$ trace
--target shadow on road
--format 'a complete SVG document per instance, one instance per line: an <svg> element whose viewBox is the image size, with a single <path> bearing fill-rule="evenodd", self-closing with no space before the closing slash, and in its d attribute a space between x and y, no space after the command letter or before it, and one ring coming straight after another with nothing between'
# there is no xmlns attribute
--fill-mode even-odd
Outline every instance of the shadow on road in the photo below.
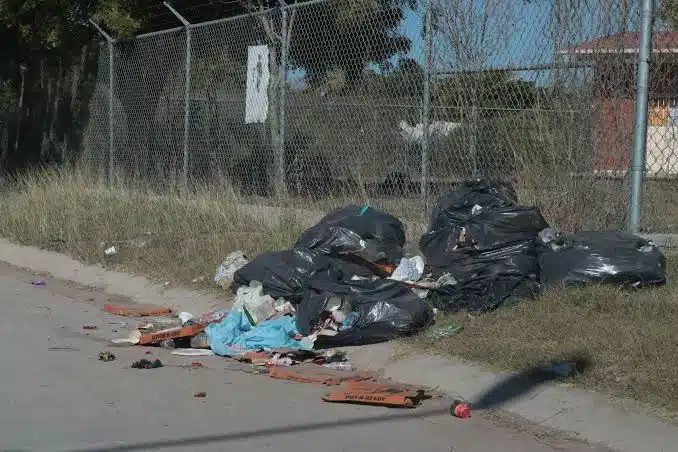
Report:
<svg viewBox="0 0 678 452"><path fill-rule="evenodd" d="M149 441L132 444L123 444L92 447L74 450L81 452L119 452L151 450L179 447L199 446L214 443L223 443L250 439L341 427L362 426L417 418L418 419L439 415L449 415L449 407L446 403L444 407L426 408L396 412L391 411L380 415L343 420L274 427L222 434ZM481 410L500 407L507 402L522 396L539 386L550 381L562 378L561 374L543 366L536 366L527 370L508 377L481 394L472 404L472 408ZM565 361L573 364L577 372L581 373L590 367L590 362L581 355L576 355Z"/></svg>
<svg viewBox="0 0 678 452"><path fill-rule="evenodd" d="M472 406L477 409L487 409L500 407L507 402L520 397L528 393L539 386L551 381L561 379L565 376L552 366L539 365L515 374L501 381L487 390L473 401ZM576 354L567 359L562 361L570 366L573 373L578 374L585 372L590 366L590 361L582 354Z"/></svg>

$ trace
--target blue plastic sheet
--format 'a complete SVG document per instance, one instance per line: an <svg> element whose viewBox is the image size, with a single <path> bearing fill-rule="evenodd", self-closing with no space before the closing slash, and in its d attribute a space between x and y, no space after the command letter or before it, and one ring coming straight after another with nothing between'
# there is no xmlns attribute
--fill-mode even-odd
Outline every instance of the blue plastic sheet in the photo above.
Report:
<svg viewBox="0 0 678 452"><path fill-rule="evenodd" d="M262 350L269 350L281 348L308 349L301 341L295 340L294 336L299 334L293 317L286 316L274 320L262 321L255 327L251 326L245 315L240 311L231 311L225 319L220 323L209 325L206 330L210 347L214 353L223 356L239 356L249 351Z"/></svg>

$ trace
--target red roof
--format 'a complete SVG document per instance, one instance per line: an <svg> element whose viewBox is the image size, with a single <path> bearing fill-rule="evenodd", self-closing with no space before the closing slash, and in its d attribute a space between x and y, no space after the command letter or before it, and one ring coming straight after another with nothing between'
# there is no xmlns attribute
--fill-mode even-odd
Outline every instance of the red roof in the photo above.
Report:
<svg viewBox="0 0 678 452"><path fill-rule="evenodd" d="M610 53L638 53L640 38L639 32L626 32L603 37L579 44L570 48L560 50L558 53L565 54L587 54ZM657 52L678 53L678 32L659 32L653 34L653 52Z"/></svg>

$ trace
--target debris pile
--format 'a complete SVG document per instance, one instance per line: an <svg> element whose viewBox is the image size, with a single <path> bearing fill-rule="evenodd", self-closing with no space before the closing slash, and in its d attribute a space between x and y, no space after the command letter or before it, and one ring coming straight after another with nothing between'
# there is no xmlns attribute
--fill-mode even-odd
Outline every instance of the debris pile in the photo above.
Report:
<svg viewBox="0 0 678 452"><path fill-rule="evenodd" d="M419 242L422 256L404 256L405 226L396 217L368 206L348 206L334 210L301 235L292 249L262 253L250 260L240 251L232 253L216 268L215 284L233 292L233 306L196 316L155 306L105 305L106 312L141 318L131 336L114 341L119 343L161 346L183 356L204 356L214 354L230 358L235 370L267 374L273 378L341 387L323 398L329 402L365 403L388 406L415 407L430 394L424 389L396 385L355 369L344 352L333 347L370 344L422 332L434 323L434 312L488 311L534 297L543 287L559 284L607 283L635 287L665 283L665 258L655 245L636 236L615 232L580 233L564 237L551 230L538 208L519 205L515 191L510 186L483 180L471 180L441 194L433 211L428 229ZM427 334L436 339L463 332L463 324L430 329ZM452 414L464 418L471 414L467 406L460 402ZM140 360L132 365L139 368L161 367L163 363Z"/></svg>

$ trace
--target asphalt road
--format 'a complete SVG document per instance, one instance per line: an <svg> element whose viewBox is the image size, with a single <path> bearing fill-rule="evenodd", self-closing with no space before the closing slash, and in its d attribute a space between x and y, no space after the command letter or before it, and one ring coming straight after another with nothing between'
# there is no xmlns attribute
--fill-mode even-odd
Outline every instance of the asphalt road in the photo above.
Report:
<svg viewBox="0 0 678 452"><path fill-rule="evenodd" d="M217 357L199 358L205 367L193 368L189 364L197 359L174 356L159 348L131 347L109 347L108 339L125 335L122 323L130 320L102 313L101 307L110 297L103 293L37 275L0 264L0 297L3 309L0 315L0 451L132 451L165 450L203 451L371 451L434 452L465 451L567 451L602 450L517 420L508 421L496 413L477 413L469 421L452 418L447 411L448 400L427 401L417 409L407 411L363 406L328 404L319 399L326 389L313 385L285 382L233 370L227 360ZM130 369L130 363L141 358L160 358L166 367L150 370ZM112 362L98 361L98 352L110 349L118 358ZM82 330L85 324L97 325L97 330ZM206 398L195 398L194 394L201 391L208 393ZM44 279L47 285L37 286L31 283Z"/></svg>

